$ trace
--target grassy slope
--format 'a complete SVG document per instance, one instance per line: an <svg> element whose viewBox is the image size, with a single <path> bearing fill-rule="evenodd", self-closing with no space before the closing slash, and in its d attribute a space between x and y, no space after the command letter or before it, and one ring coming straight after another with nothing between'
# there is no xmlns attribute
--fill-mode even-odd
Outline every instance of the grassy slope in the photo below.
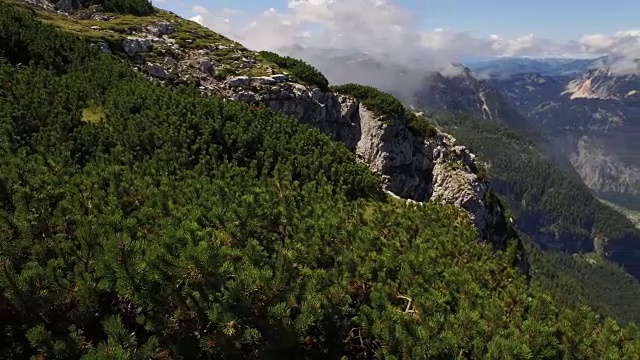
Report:
<svg viewBox="0 0 640 360"><path fill-rule="evenodd" d="M232 57L238 55L254 58L256 62L253 67L243 69L237 68L232 72L237 75L262 76L274 72L279 73L284 72L277 65L264 59L256 53L248 49L242 45L193 21L182 18L172 12L156 8L156 13L149 16L137 16L126 14L108 13L104 14L112 18L110 21L82 20L64 16L41 9L27 8L37 13L39 19L60 29L92 42L102 41L117 47L122 40L141 32L146 28L162 21L171 23L176 31L166 37L174 40L181 48L198 50L205 49L211 50L210 56L212 60L228 66L232 65ZM0 4L26 6L9 0L0 0ZM145 56L150 59L159 54L150 53Z"/></svg>

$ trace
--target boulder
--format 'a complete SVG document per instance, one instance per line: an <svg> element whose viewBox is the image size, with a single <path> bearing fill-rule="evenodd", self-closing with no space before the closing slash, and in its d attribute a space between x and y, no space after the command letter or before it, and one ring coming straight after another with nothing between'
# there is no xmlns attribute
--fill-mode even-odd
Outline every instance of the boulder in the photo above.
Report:
<svg viewBox="0 0 640 360"><path fill-rule="evenodd" d="M200 62L199 67L200 71L201 71L207 74L211 74L215 72L215 68L213 63L212 63L210 59L202 59Z"/></svg>
<svg viewBox="0 0 640 360"><path fill-rule="evenodd" d="M96 21L109 21L113 18L112 17L101 13L96 13L92 15L91 15L90 19Z"/></svg>
<svg viewBox="0 0 640 360"><path fill-rule="evenodd" d="M152 76L158 78L162 79L166 79L170 76L168 74L160 64L154 63L150 63L152 64L148 64L146 68L148 73Z"/></svg>
<svg viewBox="0 0 640 360"><path fill-rule="evenodd" d="M236 76L238 77L234 77L230 78L227 82L228 86L233 88L235 87L246 86L250 85L252 79L246 76Z"/></svg>
<svg viewBox="0 0 640 360"><path fill-rule="evenodd" d="M276 83L276 81L270 77L265 77L267 76L263 77L255 77L251 78L251 82L256 84L259 85L271 85Z"/></svg>
<svg viewBox="0 0 640 360"><path fill-rule="evenodd" d="M146 32L151 36L156 37L160 37L161 35L160 31L157 27L153 26L150 26L146 27Z"/></svg>
<svg viewBox="0 0 640 360"><path fill-rule="evenodd" d="M106 12L105 11L103 7L99 5L92 5L85 9L81 10L77 12L74 16L76 18L82 20L88 20L94 18L92 17L98 14Z"/></svg>
<svg viewBox="0 0 640 360"><path fill-rule="evenodd" d="M161 21L156 24L156 26L158 29L161 35L166 35L174 33L176 31L174 26L170 23L165 21Z"/></svg>
<svg viewBox="0 0 640 360"><path fill-rule="evenodd" d="M148 52L151 44L150 40L146 39L130 37L122 40L122 47L125 53L129 56L134 56L140 53Z"/></svg>
<svg viewBox="0 0 640 360"><path fill-rule="evenodd" d="M98 42L97 44L96 42L96 47L102 52L106 54L110 54L112 53L111 49L107 43L103 42Z"/></svg>
<svg viewBox="0 0 640 360"><path fill-rule="evenodd" d="M164 21L160 22L159 22L152 26L147 26L146 30L151 36L158 37L162 37L163 35L167 35L172 33L176 31L174 27L171 23Z"/></svg>
<svg viewBox="0 0 640 360"><path fill-rule="evenodd" d="M285 82L289 80L289 76L285 74L276 74L271 76L271 80L272 78L276 83L280 83Z"/></svg>

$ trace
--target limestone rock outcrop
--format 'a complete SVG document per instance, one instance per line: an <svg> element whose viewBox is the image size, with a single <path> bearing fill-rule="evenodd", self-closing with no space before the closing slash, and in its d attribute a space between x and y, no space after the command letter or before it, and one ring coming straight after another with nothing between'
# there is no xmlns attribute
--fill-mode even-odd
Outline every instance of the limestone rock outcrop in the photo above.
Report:
<svg viewBox="0 0 640 360"><path fill-rule="evenodd" d="M408 127L406 119L377 116L356 99L344 95L325 92L299 84L286 82L265 92L263 88L253 91L251 101L262 103L272 109L290 115L302 122L318 128L355 152L359 160L369 165L372 171L380 175L383 180L384 189L403 199L418 202L434 200L458 206L465 210L476 227L480 237L491 242L497 249L505 249L507 239L496 232L495 228L503 228L504 217L500 209L488 203L487 196L490 186L488 181L477 174L475 157L466 147L458 145L452 136L441 133L432 140L416 134ZM233 98L245 101L251 84L274 85L271 81L256 81L248 76L228 80L230 88L236 90L227 94Z"/></svg>

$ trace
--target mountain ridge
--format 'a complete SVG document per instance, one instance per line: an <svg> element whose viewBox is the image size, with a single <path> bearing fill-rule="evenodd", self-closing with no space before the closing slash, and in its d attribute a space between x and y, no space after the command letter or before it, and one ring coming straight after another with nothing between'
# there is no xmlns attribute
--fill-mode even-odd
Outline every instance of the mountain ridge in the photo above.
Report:
<svg viewBox="0 0 640 360"><path fill-rule="evenodd" d="M128 63L90 48L81 38L43 24L27 12L0 5L0 37L7 46L0 47L0 73L8 81L0 89L0 152L0 224L3 241L0 278L0 307L4 315L0 351L5 358L232 358L264 357L359 358L407 356L413 358L634 357L640 344L634 324L622 328L612 318L603 318L586 307L564 305L531 284L512 264L520 252L515 241L503 252L477 241L477 231L460 207L431 202L419 207L380 196L380 182L348 149L319 131L283 114L218 95L208 96L195 86L170 87ZM351 89L371 110L386 115L377 129L396 127L394 117L402 111L411 121L399 124L426 136L434 132L388 94ZM322 79L313 70L287 58L275 58L297 76L315 82ZM464 162L448 162L458 171L465 170Z"/></svg>
<svg viewBox="0 0 640 360"><path fill-rule="evenodd" d="M465 63L469 68L488 77L502 78L527 73L536 73L547 76L574 76L583 74L591 70L606 66L621 65L627 68L626 64L628 59L620 56L608 55L598 57L584 59L576 58L532 58L510 57L478 61L472 61Z"/></svg>
<svg viewBox="0 0 640 360"><path fill-rule="evenodd" d="M357 96L339 93L347 87L338 88L336 93L330 92L326 78L314 68L300 61L268 52L254 52L210 30L192 30L200 25L177 18L173 13L162 11L150 16L143 16L134 24L125 16L120 19L117 15L105 15L104 10L94 5L87 7L78 4L62 6L70 13L45 15L45 21L68 31L68 23L73 23L72 33L87 31L84 37L105 54L115 55L127 61L137 71L156 81L170 85L193 84L204 94L214 94L273 110L293 117L302 123L318 128L356 153L374 172L382 177L384 189L404 199L421 202L434 198L461 207L469 214L478 231L479 236L493 244L496 250L506 250L513 235L500 204L491 199L489 182L478 173L475 156L453 138L430 127L426 118L414 114L389 95L368 87ZM384 99L394 110L373 111L364 105L362 96ZM526 274L527 264L523 248L520 244L519 266Z"/></svg>

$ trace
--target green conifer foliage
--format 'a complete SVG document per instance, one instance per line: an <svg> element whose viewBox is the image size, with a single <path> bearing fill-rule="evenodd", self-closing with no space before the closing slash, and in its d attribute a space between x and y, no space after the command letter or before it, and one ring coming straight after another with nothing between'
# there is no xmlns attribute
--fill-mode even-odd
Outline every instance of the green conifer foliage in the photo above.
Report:
<svg viewBox="0 0 640 360"><path fill-rule="evenodd" d="M195 88L165 88L139 76L118 60L95 52L74 38L47 28L20 10L0 6L0 24L21 24L0 29L0 42L14 48L2 47L0 70L0 200L0 359L99 359L392 358L488 358L636 358L640 347L636 327L621 328L615 321L601 319L589 309L560 306L553 298L529 287L506 253L493 253L489 245L475 241L476 235L465 214L453 206L430 204L414 207L384 200L378 179L347 150L318 131L272 112L201 95ZM83 110L90 106L101 108L101 121L83 121Z"/></svg>

